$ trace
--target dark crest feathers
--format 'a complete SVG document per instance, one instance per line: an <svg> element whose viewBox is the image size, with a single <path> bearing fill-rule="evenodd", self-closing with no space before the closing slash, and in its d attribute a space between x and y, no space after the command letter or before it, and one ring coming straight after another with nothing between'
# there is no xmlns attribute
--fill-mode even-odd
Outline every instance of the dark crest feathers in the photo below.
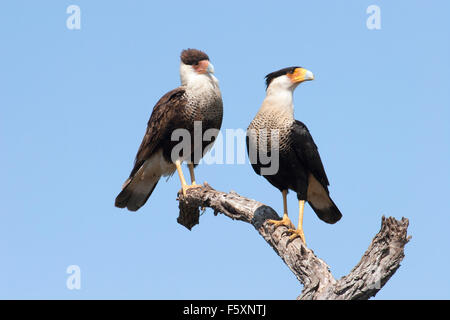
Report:
<svg viewBox="0 0 450 320"><path fill-rule="evenodd" d="M294 69L301 68L298 66L292 66L294 67L289 67L281 69L277 71L270 73L265 76L266 82L266 90L270 84L275 78L285 75L289 73L292 73L296 70Z"/></svg>
<svg viewBox="0 0 450 320"><path fill-rule="evenodd" d="M184 64L188 65L192 65L196 64L200 61L205 60L209 60L209 58L207 54L199 50L195 49L187 49L182 51L181 56L181 60Z"/></svg>

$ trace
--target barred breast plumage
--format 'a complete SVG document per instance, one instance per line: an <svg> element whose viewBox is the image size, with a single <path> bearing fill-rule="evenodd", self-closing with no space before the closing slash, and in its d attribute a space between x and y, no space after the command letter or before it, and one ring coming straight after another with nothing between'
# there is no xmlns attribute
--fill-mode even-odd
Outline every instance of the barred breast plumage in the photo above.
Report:
<svg viewBox="0 0 450 320"><path fill-rule="evenodd" d="M255 140L257 143L257 148L267 143L267 151L272 148L277 149L281 152L286 152L290 150L291 144L289 137L294 121L290 118L281 116L275 112L259 112L250 124L248 128L249 135L254 135ZM278 137L278 143L272 146L272 137Z"/></svg>
<svg viewBox="0 0 450 320"><path fill-rule="evenodd" d="M192 122L197 121L205 122L202 124L208 128L205 129L213 128L220 129L223 116L223 104L220 92L219 90L212 89L199 92L187 89L185 95L187 102L182 114L185 119Z"/></svg>

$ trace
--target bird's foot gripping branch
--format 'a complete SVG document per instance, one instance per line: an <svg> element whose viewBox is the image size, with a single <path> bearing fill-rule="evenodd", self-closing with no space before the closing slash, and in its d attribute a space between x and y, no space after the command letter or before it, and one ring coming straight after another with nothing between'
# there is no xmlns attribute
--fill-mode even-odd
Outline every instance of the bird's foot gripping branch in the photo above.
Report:
<svg viewBox="0 0 450 320"><path fill-rule="evenodd" d="M380 232L376 234L368 248L359 262L348 275L336 280L329 270L329 266L322 260L298 238L291 240L287 227L283 225L275 226L267 221L271 219L276 220L280 219L279 215L271 208L257 201L243 197L234 192L227 193L215 190L206 183L201 188L189 189L185 197L181 192L178 196L180 213L177 221L190 230L194 226L199 223L200 209L208 207L213 209L215 215L221 213L234 220L240 220L253 225L256 230L275 251L303 285L303 291L297 299L339 299L343 300L366 299L375 296L397 270L404 256L404 247L409 241L411 237L407 235L409 220L405 218L400 219L382 217Z"/></svg>

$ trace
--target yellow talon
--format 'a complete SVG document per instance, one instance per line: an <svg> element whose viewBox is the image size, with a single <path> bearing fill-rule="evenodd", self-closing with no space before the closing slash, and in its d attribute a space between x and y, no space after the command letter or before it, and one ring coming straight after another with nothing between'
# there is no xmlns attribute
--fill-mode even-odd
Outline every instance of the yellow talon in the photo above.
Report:
<svg viewBox="0 0 450 320"><path fill-rule="evenodd" d="M282 190L283 202L283 208L284 212L283 217L281 220L276 220L270 219L266 221L269 223L275 225L275 227L281 226L282 225L287 227L288 228L294 228L294 226L288 216L287 211L287 190Z"/></svg>
<svg viewBox="0 0 450 320"><path fill-rule="evenodd" d="M186 197L186 192L188 189L201 187L201 185L197 185L195 181L194 171L194 168L193 164L188 164L191 176L191 180L192 184L191 185L187 185L186 181L183 174L181 166L181 161L176 159L175 163L182 187L182 192L184 197Z"/></svg>
<svg viewBox="0 0 450 320"><path fill-rule="evenodd" d="M291 241L298 237L300 237L300 238L305 245L306 245L305 236L304 237L303 226L303 217L305 201L303 200L299 200L299 221L297 229L292 228L287 231L292 233L292 234L289 239Z"/></svg>
<svg viewBox="0 0 450 320"><path fill-rule="evenodd" d="M287 231L293 234L289 237L289 241L291 241L297 238L298 236L306 246L306 243L304 233L302 229L290 229Z"/></svg>
<svg viewBox="0 0 450 320"><path fill-rule="evenodd" d="M184 196L185 198L186 196L186 191L189 189L195 188L199 188L203 187L201 185L193 184L191 185L183 185L182 188L182 192Z"/></svg>
<svg viewBox="0 0 450 320"><path fill-rule="evenodd" d="M294 226L291 221L287 215L288 214L284 214L282 219L280 220L274 220L270 219L266 221L271 224L272 224L276 227L281 226L285 226L288 228L294 228Z"/></svg>

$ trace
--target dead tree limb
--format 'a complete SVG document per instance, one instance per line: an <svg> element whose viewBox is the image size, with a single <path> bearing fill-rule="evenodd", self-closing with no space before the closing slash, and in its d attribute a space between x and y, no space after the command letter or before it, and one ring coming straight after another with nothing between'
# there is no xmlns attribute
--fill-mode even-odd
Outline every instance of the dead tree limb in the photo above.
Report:
<svg viewBox="0 0 450 320"><path fill-rule="evenodd" d="M195 225L199 223L200 208L212 207L215 215L221 213L235 220L240 220L252 224L259 233L281 258L303 285L303 290L297 299L306 299L315 300L319 299L342 300L367 299L377 294L399 267L404 255L404 247L411 237L407 235L408 219L404 218L400 219L382 217L381 229L375 237L359 262L348 275L336 280L331 273L327 264L315 255L313 251L305 246L299 238L289 241L289 235L285 226L275 227L267 223L266 219L281 219L273 209L257 201L243 197L234 192L226 193L215 190L205 183L202 187L187 190L186 198L179 194L179 203L180 213L177 221L190 230Z"/></svg>

